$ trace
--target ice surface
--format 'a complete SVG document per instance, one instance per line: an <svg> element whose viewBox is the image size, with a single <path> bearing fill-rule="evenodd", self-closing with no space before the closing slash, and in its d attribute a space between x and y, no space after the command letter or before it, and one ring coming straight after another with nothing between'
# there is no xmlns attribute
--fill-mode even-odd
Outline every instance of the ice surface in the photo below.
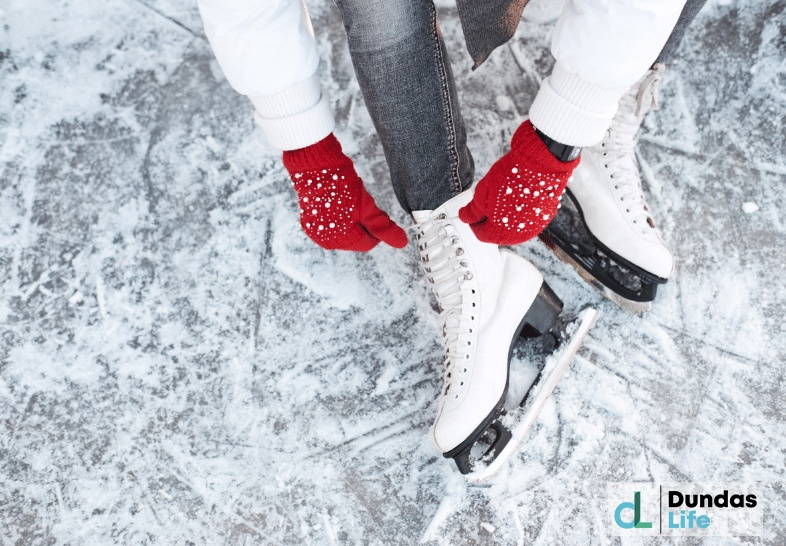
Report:
<svg viewBox="0 0 786 546"><path fill-rule="evenodd" d="M517 249L537 265L570 308L597 305L602 315L522 448L492 488L469 488L428 439L442 373L438 320L413 250L381 247L366 255L322 252L303 235L297 224L297 205L279 159L254 128L248 101L231 90L210 53L194 2L176 1L6 0L0 14L0 544L59 544L438 545L621 544L610 535L601 497L608 481L760 481L766 489L765 536L745 543L786 544L786 428L784 366L786 359L786 216L786 2L715 1L700 15L662 84L660 111L648 117L638 150L652 208L679 265L649 315L637 318L607 303L536 241ZM501 154L552 63L547 44L557 11L544 0L529 6L516 37L473 73L453 5L441 0L441 24L452 59L479 175ZM323 58L321 77L339 118L337 132L378 202L403 224L411 223L394 200L382 152L353 75L339 14L331 1L309 1ZM719 538L705 544L737 544Z"/></svg>

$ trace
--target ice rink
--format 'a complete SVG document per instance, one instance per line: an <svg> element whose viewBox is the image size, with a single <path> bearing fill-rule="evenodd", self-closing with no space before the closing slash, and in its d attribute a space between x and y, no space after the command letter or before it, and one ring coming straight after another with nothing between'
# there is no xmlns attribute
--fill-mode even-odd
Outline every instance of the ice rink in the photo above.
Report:
<svg viewBox="0 0 786 546"><path fill-rule="evenodd" d="M279 158L253 124L251 104L228 85L208 46L194 0L4 0L0 10L0 545L391 545L786 544L786 1L711 0L691 27L661 86L660 109L647 117L638 148L648 201L677 260L676 272L646 316L630 315L602 298L536 240L515 249L538 266L570 311L592 304L601 316L516 457L489 487L468 486L428 438L441 382L439 319L413 244L401 251L381 245L368 254L322 252L299 230L296 198ZM533 0L513 40L473 73L454 5L440 0L440 22L451 56L478 177L503 153L553 62L547 46L560 7ZM764 536L744 538L644 539L631 543L613 535L605 498L608 482L757 482L765 492ZM340 16L332 1L308 0L322 56L320 74L337 116L336 132L377 202L405 227L413 223L395 202L383 154L353 73ZM513 367L532 366L518 350Z"/></svg>

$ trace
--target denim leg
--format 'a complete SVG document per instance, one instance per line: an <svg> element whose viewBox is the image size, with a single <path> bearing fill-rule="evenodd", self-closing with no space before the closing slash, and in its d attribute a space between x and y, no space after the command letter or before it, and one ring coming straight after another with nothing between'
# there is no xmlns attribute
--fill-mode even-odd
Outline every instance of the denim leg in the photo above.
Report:
<svg viewBox="0 0 786 546"><path fill-rule="evenodd" d="M703 6L707 0L688 0L685 5L673 30L662 50L658 56L656 63L667 63L678 48L690 24Z"/></svg>
<svg viewBox="0 0 786 546"><path fill-rule="evenodd" d="M466 128L460 112L453 75L436 19L436 10L431 0L334 0L341 12L348 37L349 49L356 74L367 107L381 141L398 201L406 211L434 209L472 184L475 164L467 147Z"/></svg>

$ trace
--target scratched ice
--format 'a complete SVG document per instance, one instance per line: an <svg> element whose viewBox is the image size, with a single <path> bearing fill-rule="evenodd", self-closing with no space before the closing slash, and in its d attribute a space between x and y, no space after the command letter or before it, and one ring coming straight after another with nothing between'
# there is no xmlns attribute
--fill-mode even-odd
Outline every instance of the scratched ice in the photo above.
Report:
<svg viewBox="0 0 786 546"><path fill-rule="evenodd" d="M298 227L297 202L278 158L253 126L249 102L232 91L213 59L192 1L9 0L0 5L0 523L0 544L68 544L429 545L614 544L600 497L608 481L761 481L768 494L764 536L749 543L781 546L786 535L785 421L786 301L786 197L786 1L713 0L691 29L661 88L661 110L648 117L638 149L650 203L679 264L675 275L645 317L632 316L606 302L536 241L516 249L539 267L571 310L590 303L601 310L601 318L511 465L491 488L468 487L428 439L441 377L438 319L412 247L399 252L383 246L366 255L322 252ZM501 154L551 65L548 39L558 8L533 0L514 39L473 74L454 6L441 0L441 23L455 70L479 175ZM323 60L320 73L338 117L337 132L378 202L403 225L411 222L395 203L382 153L353 74L340 17L332 2L309 0ZM513 367L531 366L518 351Z"/></svg>

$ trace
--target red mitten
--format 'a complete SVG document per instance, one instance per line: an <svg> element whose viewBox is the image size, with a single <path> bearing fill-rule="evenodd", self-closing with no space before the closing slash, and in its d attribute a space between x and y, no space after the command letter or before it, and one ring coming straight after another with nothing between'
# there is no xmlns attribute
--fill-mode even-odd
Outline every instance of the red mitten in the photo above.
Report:
<svg viewBox="0 0 786 546"><path fill-rule="evenodd" d="M560 161L551 153L535 131L528 119L515 132L511 141L511 150L497 161L478 183L472 201L459 210L459 218L470 225L478 240L501 245L512 245L521 243L538 235L555 216L570 175L580 162L580 158L567 162Z"/></svg>
<svg viewBox="0 0 786 546"><path fill-rule="evenodd" d="M378 208L355 171L352 161L342 152L340 144L332 133L328 137L308 147L283 153L283 161L299 198L301 226L308 236L321 247L330 250L340 249L365 252L375 247L381 240L396 248L403 248L407 243L406 233L384 212Z"/></svg>

